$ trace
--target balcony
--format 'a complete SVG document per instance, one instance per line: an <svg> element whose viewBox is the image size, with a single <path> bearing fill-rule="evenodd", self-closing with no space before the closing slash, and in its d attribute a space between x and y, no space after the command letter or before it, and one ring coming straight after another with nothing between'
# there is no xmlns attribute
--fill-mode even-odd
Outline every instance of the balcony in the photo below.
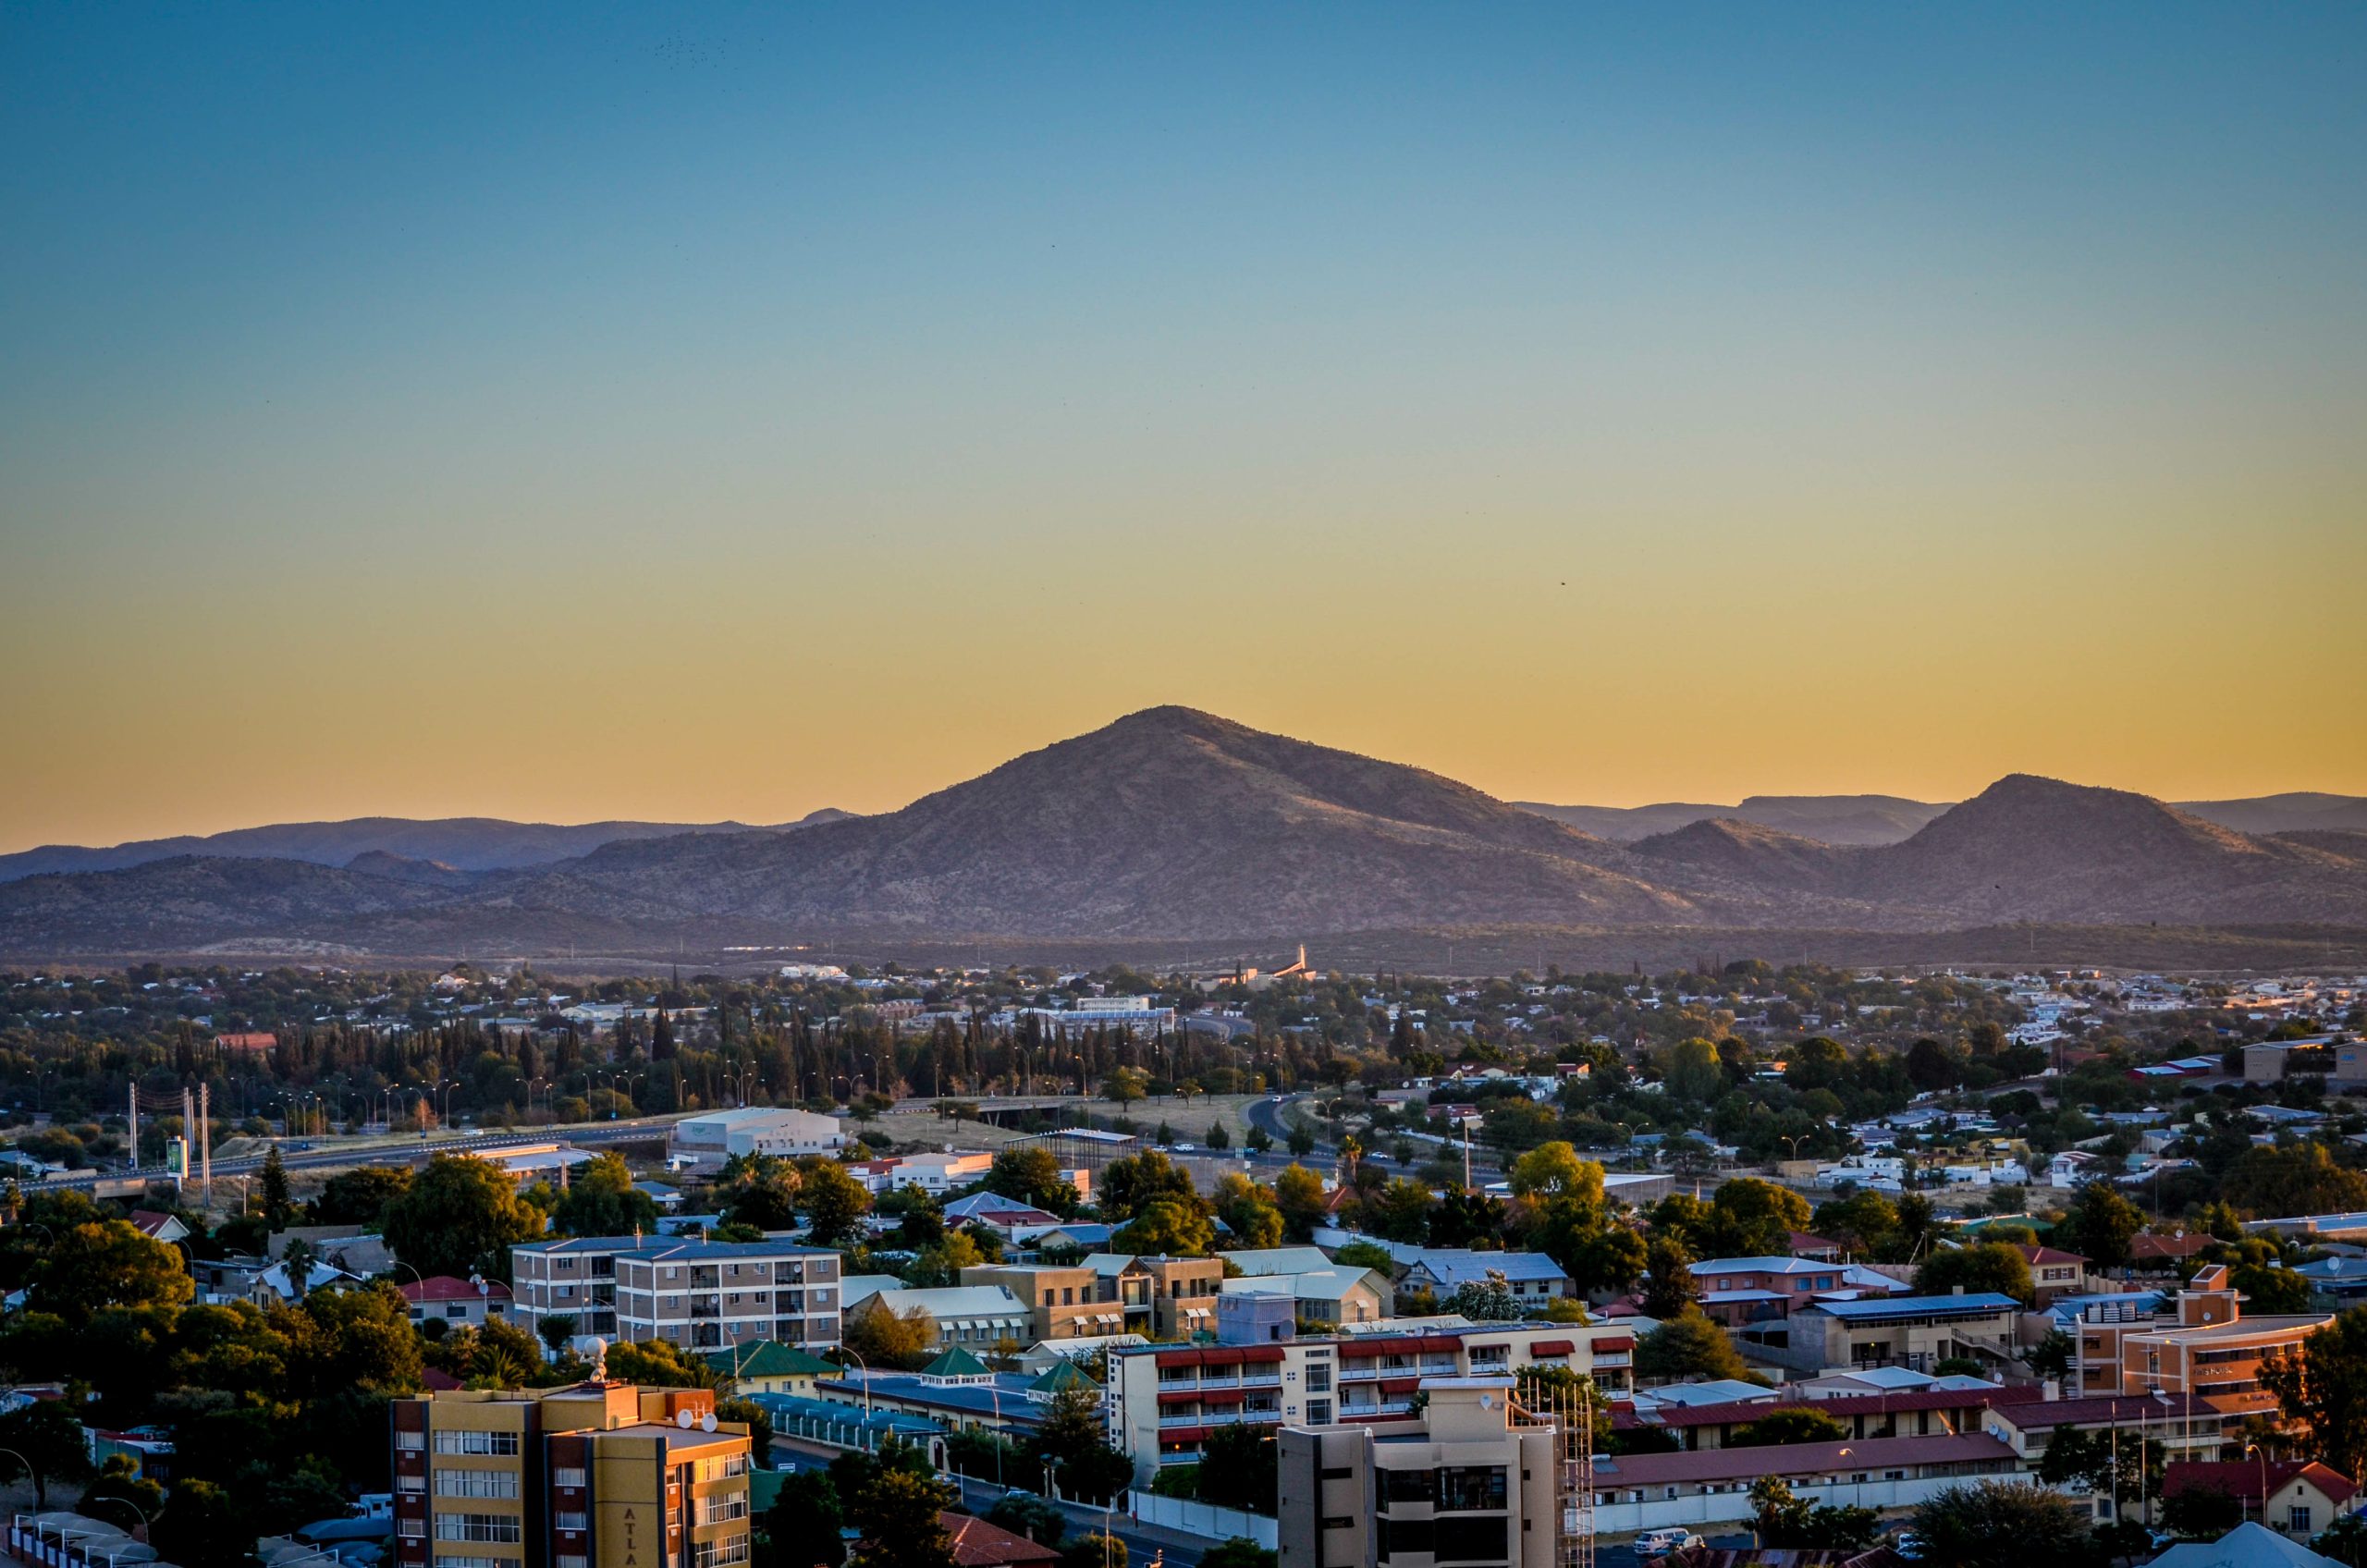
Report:
<svg viewBox="0 0 2367 1568"><path fill-rule="evenodd" d="M1239 1380L1241 1386L1245 1388L1261 1387L1279 1387L1282 1381L1282 1375L1278 1371L1245 1373Z"/></svg>

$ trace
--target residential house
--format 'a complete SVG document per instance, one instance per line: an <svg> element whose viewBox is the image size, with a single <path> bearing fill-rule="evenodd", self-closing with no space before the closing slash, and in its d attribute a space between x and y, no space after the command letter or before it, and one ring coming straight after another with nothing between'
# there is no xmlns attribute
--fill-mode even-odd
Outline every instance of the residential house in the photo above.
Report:
<svg viewBox="0 0 2367 1568"><path fill-rule="evenodd" d="M1407 1261L1395 1287L1400 1293L1427 1292L1441 1303L1465 1285L1481 1285L1499 1279L1520 1305L1527 1308L1576 1294L1574 1281L1548 1254L1526 1251L1475 1251L1468 1249L1426 1248Z"/></svg>
<svg viewBox="0 0 2367 1568"><path fill-rule="evenodd" d="M2207 1463L2170 1463L2165 1469L2161 1493L2166 1501L2191 1491L2213 1491L2237 1500L2249 1516L2287 1536L2304 1539L2341 1516L2361 1492L2358 1483L2320 1463L2287 1459L2266 1460L2242 1459Z"/></svg>
<svg viewBox="0 0 2367 1568"><path fill-rule="evenodd" d="M935 1322L937 1344L985 1352L1006 1342L1020 1346L1028 1342L1029 1309L1007 1287L968 1284L931 1289L886 1289L867 1296L848 1310L851 1321L873 1312L887 1311L902 1317L920 1310Z"/></svg>
<svg viewBox="0 0 2367 1568"><path fill-rule="evenodd" d="M701 1359L722 1379L718 1390L728 1397L741 1397L758 1392L816 1398L816 1379L839 1376L841 1368L803 1349L771 1341L756 1341L706 1352Z"/></svg>
<svg viewBox="0 0 2367 1568"><path fill-rule="evenodd" d="M662 1339L685 1350L704 1350L764 1340L822 1349L840 1343L841 1313L838 1293L841 1256L834 1250L771 1241L743 1243L660 1241L613 1256L617 1336L634 1342Z"/></svg>
<svg viewBox="0 0 2367 1568"><path fill-rule="evenodd" d="M1702 1311L1713 1320L1730 1328L1786 1317L1800 1307L1820 1299L1841 1299L1904 1291L1902 1283L1858 1265L1826 1263L1800 1257L1764 1256L1712 1259L1690 1265L1689 1270Z"/></svg>
<svg viewBox="0 0 2367 1568"><path fill-rule="evenodd" d="M1295 1317L1305 1324L1328 1328L1380 1321L1390 1314L1394 1293L1386 1277L1376 1269L1350 1268L1331 1268L1294 1274L1274 1275L1220 1280L1221 1294L1282 1295L1292 1299Z"/></svg>
<svg viewBox="0 0 2367 1568"><path fill-rule="evenodd" d="M2033 1470L2057 1435L2069 1429L2091 1434L2119 1432L2162 1444L2171 1460L2216 1459L2238 1423L2201 1395L2134 1394L2088 1398L1995 1401L1984 1412L1981 1427L2006 1442Z"/></svg>
<svg viewBox="0 0 2367 1568"><path fill-rule="evenodd" d="M1154 1339L1180 1339L1192 1334L1214 1331L1216 1297L1223 1281L1223 1264L1219 1258L1192 1258L1098 1252L1082 1260L1119 1305L1123 1317L1122 1330L1142 1332Z"/></svg>
<svg viewBox="0 0 2367 1568"><path fill-rule="evenodd" d="M411 1323L421 1326L432 1319L443 1321L449 1327L483 1328L488 1321L508 1321L512 1305L512 1288L498 1281L478 1278L468 1280L441 1275L404 1281L398 1287L408 1305Z"/></svg>
<svg viewBox="0 0 2367 1568"><path fill-rule="evenodd" d="M2063 1296L2087 1294L2096 1287L2089 1273L2089 1260L2082 1256L2044 1245L2017 1244L2016 1248L2030 1266L2036 1306L2045 1308Z"/></svg>
<svg viewBox="0 0 2367 1568"><path fill-rule="evenodd" d="M965 1513L945 1511L938 1517L948 1535L956 1568L1047 1568L1061 1560L1061 1552Z"/></svg>

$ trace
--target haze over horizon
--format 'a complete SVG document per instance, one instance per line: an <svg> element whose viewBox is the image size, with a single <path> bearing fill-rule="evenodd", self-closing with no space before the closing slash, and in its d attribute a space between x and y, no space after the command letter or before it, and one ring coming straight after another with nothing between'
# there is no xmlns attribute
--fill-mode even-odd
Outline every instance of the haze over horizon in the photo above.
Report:
<svg viewBox="0 0 2367 1568"><path fill-rule="evenodd" d="M2367 12L2118 6L2067 15L1699 10L1619 18L1491 10L1051 10L343 11L12 7L0 15L0 851L362 815L779 822L824 806L877 813L1142 707L1168 703L1446 775L1505 799L1611 805L1862 791L1956 801L2015 771L2192 800L2312 790L2367 795L2367 628L2337 592L2367 576L2367 104L2356 91Z"/></svg>

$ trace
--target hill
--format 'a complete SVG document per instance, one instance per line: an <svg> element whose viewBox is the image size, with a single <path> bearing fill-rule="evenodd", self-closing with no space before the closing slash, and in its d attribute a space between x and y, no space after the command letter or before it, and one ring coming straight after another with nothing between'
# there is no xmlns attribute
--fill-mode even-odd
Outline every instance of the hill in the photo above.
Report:
<svg viewBox="0 0 2367 1568"><path fill-rule="evenodd" d="M1522 808L1613 841L1633 842L1679 830L1699 822L1729 819L1837 845L1877 845L1903 841L1947 807L1884 794L1828 796L1749 796L1735 806L1670 802L1630 808L1518 802Z"/></svg>
<svg viewBox="0 0 2367 1568"><path fill-rule="evenodd" d="M691 825L615 820L577 825L533 824L479 817L435 819L368 817L338 821L271 825L215 834L136 841L105 848L52 845L0 856L0 882L38 875L115 870L185 856L295 860L333 866L348 865L359 855L379 853L435 863L460 871L486 871L547 864L582 856L610 841L705 833L758 831L738 822ZM844 817L847 814L827 809L768 831L780 831Z"/></svg>

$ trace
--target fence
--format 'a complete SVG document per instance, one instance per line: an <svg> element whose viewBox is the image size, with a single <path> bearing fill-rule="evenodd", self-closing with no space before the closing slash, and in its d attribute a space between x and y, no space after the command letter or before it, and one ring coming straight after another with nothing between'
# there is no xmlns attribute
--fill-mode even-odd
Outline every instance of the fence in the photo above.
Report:
<svg viewBox="0 0 2367 1568"><path fill-rule="evenodd" d="M1219 1540L1245 1537L1269 1550L1278 1550L1278 1521L1272 1517L1213 1506L1188 1500L1159 1496L1137 1489L1129 1492L1129 1513L1136 1521Z"/></svg>

